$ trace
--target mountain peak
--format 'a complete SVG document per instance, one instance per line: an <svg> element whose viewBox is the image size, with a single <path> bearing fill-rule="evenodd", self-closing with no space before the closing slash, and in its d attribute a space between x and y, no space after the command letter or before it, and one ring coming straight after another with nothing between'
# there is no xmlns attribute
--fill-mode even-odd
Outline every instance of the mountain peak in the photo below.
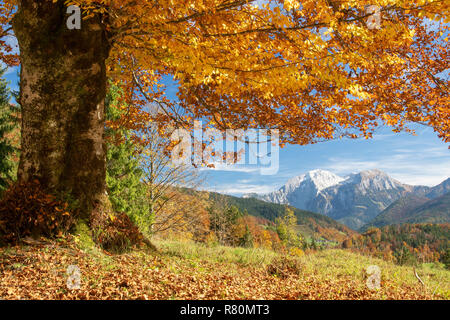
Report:
<svg viewBox="0 0 450 320"><path fill-rule="evenodd" d="M362 176L366 176L370 177L379 176L388 177L388 175L383 171L379 169L371 169L367 170L364 170L359 173L358 174Z"/></svg>
<svg viewBox="0 0 450 320"><path fill-rule="evenodd" d="M427 195L426 196L432 199L443 195L450 192L450 178L448 178L441 183L431 188L431 189Z"/></svg>
<svg viewBox="0 0 450 320"><path fill-rule="evenodd" d="M317 189L317 193L331 186L336 185L345 180L345 179L329 171L318 169L317 170L313 170L308 172L307 174L309 178L313 181Z"/></svg>
<svg viewBox="0 0 450 320"><path fill-rule="evenodd" d="M316 188L316 192L319 192L324 189L337 184L345 179L329 171L324 170L320 169L316 169L307 172L307 173L297 176L289 180L283 188L287 191L291 191L299 187L302 183L312 182Z"/></svg>
<svg viewBox="0 0 450 320"><path fill-rule="evenodd" d="M395 189L399 187L406 187L402 183L392 178L384 172L378 169L373 169L369 170L362 171L358 173L349 175L346 180L346 183L350 183L358 185L363 190L368 189L372 189L380 191L385 190Z"/></svg>
<svg viewBox="0 0 450 320"><path fill-rule="evenodd" d="M349 175L344 178L326 170L316 169L291 179L282 187L278 190L259 197L266 201L284 204L289 204L300 209L322 213L336 219L353 228L358 228L367 222L393 202L413 189L392 178L384 172L378 169L367 170Z"/></svg>
<svg viewBox="0 0 450 320"><path fill-rule="evenodd" d="M413 196L432 199L440 199L441 195L450 194L450 178L433 188L425 187L416 187L405 184L391 177L383 171L378 169L365 170L360 172L351 174L343 178L327 170L317 169L292 178L282 188L267 194L258 196L259 199L280 204L288 204L300 209L324 214L352 228L356 229L367 223L393 203L404 196Z"/></svg>
<svg viewBox="0 0 450 320"><path fill-rule="evenodd" d="M320 169L313 169L315 170L311 170L306 173L310 174L334 174L331 172L326 170Z"/></svg>

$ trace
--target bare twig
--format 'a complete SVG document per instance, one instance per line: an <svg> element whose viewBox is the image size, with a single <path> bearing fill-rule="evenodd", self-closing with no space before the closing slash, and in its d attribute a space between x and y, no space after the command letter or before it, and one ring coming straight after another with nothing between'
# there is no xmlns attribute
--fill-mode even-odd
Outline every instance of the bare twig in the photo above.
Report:
<svg viewBox="0 0 450 320"><path fill-rule="evenodd" d="M425 283L424 283L417 273L415 266L413 269L414 271L415 276L422 285L424 287L426 287Z"/></svg>

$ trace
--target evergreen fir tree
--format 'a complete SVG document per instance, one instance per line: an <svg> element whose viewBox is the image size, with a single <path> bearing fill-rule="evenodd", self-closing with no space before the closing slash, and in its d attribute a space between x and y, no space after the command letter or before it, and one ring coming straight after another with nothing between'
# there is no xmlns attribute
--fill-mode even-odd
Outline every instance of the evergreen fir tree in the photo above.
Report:
<svg viewBox="0 0 450 320"><path fill-rule="evenodd" d="M239 245L242 247L248 248L252 248L253 246L253 237L247 224L246 226L246 230L243 236L241 237Z"/></svg>
<svg viewBox="0 0 450 320"><path fill-rule="evenodd" d="M153 218L148 216L148 201L146 201L146 190L145 186L142 182L143 172L139 165L139 161L136 157L136 146L129 138L131 132L123 129L113 129L106 127L107 145L107 172L106 181L110 200L115 210L121 212L125 212L141 227L142 231L147 232ZM122 93L118 87L112 85L106 99L106 116L107 120L117 120L120 116L122 112L119 107L119 100ZM122 141L115 141L117 137Z"/></svg>
<svg viewBox="0 0 450 320"><path fill-rule="evenodd" d="M12 93L9 88L9 82L8 82L2 78L6 70L6 69L0 70L0 192L6 189L10 182L14 180L15 174L15 168L17 165L11 157L17 149L14 146L11 136L15 128L18 128L17 108L9 102L13 94Z"/></svg>
<svg viewBox="0 0 450 320"><path fill-rule="evenodd" d="M318 249L318 246L314 238L312 238L311 245L311 249L316 250Z"/></svg>

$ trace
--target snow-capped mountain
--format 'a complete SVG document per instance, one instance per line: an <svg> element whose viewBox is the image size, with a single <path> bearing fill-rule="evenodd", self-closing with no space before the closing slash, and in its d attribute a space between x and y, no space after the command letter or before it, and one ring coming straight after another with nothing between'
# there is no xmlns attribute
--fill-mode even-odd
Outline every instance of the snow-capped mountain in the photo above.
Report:
<svg viewBox="0 0 450 320"><path fill-rule="evenodd" d="M305 174L292 178L282 187L278 190L263 196L260 198L266 201L282 204L289 204L298 208L306 208L310 200L319 195L321 191L329 187L336 185L345 180L331 172L323 170L314 170L308 172Z"/></svg>
<svg viewBox="0 0 450 320"><path fill-rule="evenodd" d="M357 229L372 219L396 200L405 195L417 192L424 193L432 189L424 186L416 187L404 184L390 177L385 173L377 169L364 171L344 177L339 176L331 172L323 170L314 170L293 178L278 190L268 194L256 196L258 198L270 202L291 205L300 209L307 210L324 214L352 228Z"/></svg>
<svg viewBox="0 0 450 320"><path fill-rule="evenodd" d="M314 211L323 213L347 225L352 228L357 229L372 219L392 203L401 197L414 191L414 187L409 185L404 184L390 177L385 173L379 170L370 170L350 175L342 182L323 191L321 196L312 203Z"/></svg>

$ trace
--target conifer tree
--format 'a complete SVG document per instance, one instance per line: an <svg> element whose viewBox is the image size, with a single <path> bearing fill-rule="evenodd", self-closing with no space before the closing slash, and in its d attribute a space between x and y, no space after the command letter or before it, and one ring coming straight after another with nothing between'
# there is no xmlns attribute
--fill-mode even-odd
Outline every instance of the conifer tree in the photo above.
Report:
<svg viewBox="0 0 450 320"><path fill-rule="evenodd" d="M125 212L136 222L145 229L145 225L150 225L149 217L147 217L148 209L146 198L146 189L141 180L144 173L139 164L139 160L136 155L137 151L137 147L130 138L130 130L119 128L106 127L105 131L107 139L107 166L106 181L110 200L115 210L121 212ZM123 109L120 103L120 99L122 92L117 86L111 86L106 99L106 114L107 120L115 120L120 117Z"/></svg>
<svg viewBox="0 0 450 320"><path fill-rule="evenodd" d="M11 105L10 101L12 94L9 88L9 83L2 78L6 70L2 69L0 72L0 192L3 191L14 178L14 171L15 165L12 159L12 156L16 150L12 140L13 129L17 127L17 118L15 112L15 106Z"/></svg>

